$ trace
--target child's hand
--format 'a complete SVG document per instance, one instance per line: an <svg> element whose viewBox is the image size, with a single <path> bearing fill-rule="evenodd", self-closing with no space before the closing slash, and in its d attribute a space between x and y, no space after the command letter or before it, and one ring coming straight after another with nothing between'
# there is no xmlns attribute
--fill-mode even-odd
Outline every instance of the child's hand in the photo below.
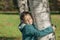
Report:
<svg viewBox="0 0 60 40"><path fill-rule="evenodd" d="M56 30L56 26L53 25L52 27L54 31Z"/></svg>

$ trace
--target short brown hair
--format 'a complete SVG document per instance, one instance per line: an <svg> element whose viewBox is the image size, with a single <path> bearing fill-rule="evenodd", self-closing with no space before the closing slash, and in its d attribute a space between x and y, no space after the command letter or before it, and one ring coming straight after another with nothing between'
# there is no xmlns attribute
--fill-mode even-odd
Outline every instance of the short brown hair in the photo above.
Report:
<svg viewBox="0 0 60 40"><path fill-rule="evenodd" d="M20 18L22 20L24 20L24 16L28 14L33 18L30 12L25 11L21 13Z"/></svg>

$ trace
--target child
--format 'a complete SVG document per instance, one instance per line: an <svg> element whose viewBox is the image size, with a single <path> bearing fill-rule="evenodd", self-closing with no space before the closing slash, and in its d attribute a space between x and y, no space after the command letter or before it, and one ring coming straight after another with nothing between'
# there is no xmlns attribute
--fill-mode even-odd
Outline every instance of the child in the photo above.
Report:
<svg viewBox="0 0 60 40"><path fill-rule="evenodd" d="M43 30L38 30L33 23L33 19L31 15L32 14L28 12L24 12L22 13L21 14L20 18L23 22L19 25L19 28L22 33L22 38L23 36L22 40L37 40L37 37L42 37L49 34L53 32L53 31L52 27L49 27Z"/></svg>

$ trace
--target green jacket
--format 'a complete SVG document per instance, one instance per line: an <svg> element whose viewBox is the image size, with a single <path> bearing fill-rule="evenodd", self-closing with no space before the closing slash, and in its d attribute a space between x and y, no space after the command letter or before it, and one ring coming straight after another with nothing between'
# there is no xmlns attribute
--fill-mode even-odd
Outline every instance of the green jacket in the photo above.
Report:
<svg viewBox="0 0 60 40"><path fill-rule="evenodd" d="M41 37L40 38L53 32L53 31L52 27L49 27L43 30L39 30L32 25L28 24L26 24L23 26L24 25L19 26L19 28L22 33L22 40L37 40L37 37Z"/></svg>

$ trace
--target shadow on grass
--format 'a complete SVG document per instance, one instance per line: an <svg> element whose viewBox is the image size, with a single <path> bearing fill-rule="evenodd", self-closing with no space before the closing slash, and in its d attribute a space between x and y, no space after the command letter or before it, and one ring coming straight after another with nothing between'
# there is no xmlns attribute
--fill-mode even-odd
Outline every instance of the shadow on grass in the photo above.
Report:
<svg viewBox="0 0 60 40"><path fill-rule="evenodd" d="M7 15L19 15L19 13L0 13L0 14Z"/></svg>
<svg viewBox="0 0 60 40"><path fill-rule="evenodd" d="M0 14L7 15L19 15L19 13L0 13ZM52 15L60 15L60 13L49 13Z"/></svg>
<svg viewBox="0 0 60 40"><path fill-rule="evenodd" d="M53 15L60 15L60 13L50 13Z"/></svg>
<svg viewBox="0 0 60 40"><path fill-rule="evenodd" d="M22 40L20 38L12 37L0 37L0 40Z"/></svg>

